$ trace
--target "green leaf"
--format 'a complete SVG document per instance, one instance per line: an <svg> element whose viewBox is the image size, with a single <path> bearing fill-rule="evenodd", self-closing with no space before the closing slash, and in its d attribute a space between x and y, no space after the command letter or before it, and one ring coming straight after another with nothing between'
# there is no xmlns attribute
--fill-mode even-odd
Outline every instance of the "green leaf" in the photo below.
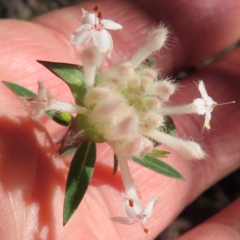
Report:
<svg viewBox="0 0 240 240"><path fill-rule="evenodd" d="M71 148L67 150L61 154L60 154L59 149L55 156L56 157L69 156L67 155L75 154L78 148L76 147L72 148Z"/></svg>
<svg viewBox="0 0 240 240"><path fill-rule="evenodd" d="M63 112L62 113L56 112L55 112L52 110L48 111L46 111L45 114L54 121L61 125L65 126L69 126L73 119L73 116L71 114Z"/></svg>
<svg viewBox="0 0 240 240"><path fill-rule="evenodd" d="M37 97L37 94L36 94L29 90L17 84L11 82L3 81L4 84L17 95L21 97L25 97L32 98Z"/></svg>
<svg viewBox="0 0 240 240"><path fill-rule="evenodd" d="M155 65L156 59L154 58L147 58L144 62L144 64L148 66L149 67L153 67Z"/></svg>
<svg viewBox="0 0 240 240"><path fill-rule="evenodd" d="M117 171L118 167L118 159L115 153L114 156L114 165L113 170L113 174L114 176Z"/></svg>
<svg viewBox="0 0 240 240"><path fill-rule="evenodd" d="M86 88L85 88L83 72L82 67L77 65L65 63L52 62L44 61L37 61L44 66L54 74L63 80L69 87L74 97L75 101L78 105L82 105L82 102L84 97L86 93Z"/></svg>
<svg viewBox="0 0 240 240"><path fill-rule="evenodd" d="M4 84L18 96L21 97L29 98L33 98L37 97L37 94L17 84L11 82L3 81ZM45 114L54 121L61 125L65 126L69 126L73 118L71 114L67 113L57 113L52 110L50 111L46 111Z"/></svg>
<svg viewBox="0 0 240 240"><path fill-rule="evenodd" d="M84 115L80 115L79 113L73 120L70 126L64 139L61 147L59 150L59 154L61 155L67 150L74 147L78 147L81 143L88 141L95 142L104 142L104 138L96 132L96 131L93 126L89 124L87 117Z"/></svg>
<svg viewBox="0 0 240 240"><path fill-rule="evenodd" d="M182 175L177 171L169 165L162 161L154 157L149 156L145 155L140 159L136 157L132 157L131 160L143 166L156 172L173 178L184 179Z"/></svg>
<svg viewBox="0 0 240 240"><path fill-rule="evenodd" d="M79 147L71 163L68 175L67 180L64 203L63 220L63 224L65 225L73 214L77 208L83 198L91 180L94 169L96 158L96 144L91 142L85 142Z"/></svg>
<svg viewBox="0 0 240 240"><path fill-rule="evenodd" d="M170 116L166 116L165 119L164 123L164 127L161 127L160 130L173 136L176 136L176 130L175 125L171 117Z"/></svg>
<svg viewBox="0 0 240 240"><path fill-rule="evenodd" d="M161 150L155 149L150 153L145 155L146 156L148 156L158 158L167 158L167 154L169 154L169 152Z"/></svg>
<svg viewBox="0 0 240 240"><path fill-rule="evenodd" d="M148 58L149 63L150 67L154 66L156 61L156 59L154 58Z"/></svg>

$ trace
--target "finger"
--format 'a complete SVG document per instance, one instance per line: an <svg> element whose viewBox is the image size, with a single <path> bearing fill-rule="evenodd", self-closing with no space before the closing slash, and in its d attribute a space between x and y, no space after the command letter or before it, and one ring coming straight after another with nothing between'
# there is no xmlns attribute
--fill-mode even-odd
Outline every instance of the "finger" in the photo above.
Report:
<svg viewBox="0 0 240 240"><path fill-rule="evenodd" d="M202 61L216 53L224 49L238 40L240 36L240 31L238 25L240 18L239 10L240 2L237 0L228 1L223 4L219 4L219 1L215 0L207 1L178 1L172 0L170 1L163 0L159 1L152 1L150 5L147 1L130 2L119 2L115 1L107 2L97 2L103 14L103 18L111 19L123 25L124 31L111 32L114 37L115 46L112 61L116 62L121 59L130 57L135 50L145 41L147 33L154 27L160 23L162 23L169 27L170 31L170 36L165 49L161 52L159 64L165 73L170 73L178 71L194 65ZM35 21L63 33L67 39L80 24L81 13L80 6L89 11L95 6L95 2L81 4L79 7L73 7L56 11L52 13L35 19Z"/></svg>
<svg viewBox="0 0 240 240"><path fill-rule="evenodd" d="M194 239L198 240L202 239L207 240L213 239L226 240L226 239L231 240L239 239L240 237L240 229L239 225L240 217L240 200L238 199L233 203L225 209L210 219L200 225L196 227L179 238L177 239L180 240L190 240Z"/></svg>
<svg viewBox="0 0 240 240"><path fill-rule="evenodd" d="M61 165L57 165L53 158L54 154L54 148L50 138L43 127L35 121L19 116L15 118L6 111L5 115L1 116L0 127L0 136L1 140L0 145L1 149L0 164L0 214L1 218L0 233L1 239L34 239L36 238L55 239L55 236L61 228L62 218L63 192L65 180L65 175L61 171Z"/></svg>
<svg viewBox="0 0 240 240"><path fill-rule="evenodd" d="M238 23L240 18L239 11L240 2L237 0L228 1L223 4L216 0L193 1L189 0L182 0L178 1L174 0L157 0L151 1L151 4L143 0L138 1L141 5L156 22L162 21L169 26L173 34L169 37L173 39L170 43L174 46L169 45L172 53L169 57L170 58L166 64L168 69L180 70L184 68L194 66L200 62L223 50L235 42L240 38L240 31L235 29L240 27Z"/></svg>

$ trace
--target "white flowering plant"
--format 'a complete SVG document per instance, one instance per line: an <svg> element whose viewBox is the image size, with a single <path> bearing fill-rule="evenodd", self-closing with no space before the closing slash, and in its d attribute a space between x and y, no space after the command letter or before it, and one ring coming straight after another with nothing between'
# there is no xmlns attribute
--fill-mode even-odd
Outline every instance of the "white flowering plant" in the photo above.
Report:
<svg viewBox="0 0 240 240"><path fill-rule="evenodd" d="M17 84L5 81L5 85L17 94L28 108L33 118L37 121L41 121L41 117L45 114L60 124L67 127L66 133L61 141L61 146L56 154L59 158L63 155L74 153L67 179L64 204L63 223L66 224L73 214L82 200L91 180L92 175L94 171L96 159L96 144L105 142L110 145L114 153L113 158L113 175L120 168L124 187L123 208L124 216L111 217L111 221L130 225L138 222L146 234L149 230L143 225L153 214L154 205L159 201L159 197L153 196L144 208L136 189L128 167L128 160L133 161L160 174L179 179L185 179L180 173L160 159L165 158L170 153L159 149L159 145L163 144L179 154L183 158L189 160L200 160L205 158L206 154L198 143L176 137L174 124L170 116L178 114L191 114L206 115L202 130L210 128L211 113L215 107L221 105L216 103L208 94L202 79L197 83L201 98L196 98L190 104L173 106L169 104L171 96L177 91L178 85L174 79L162 77L154 64L154 60L151 55L162 48L166 42L169 32L166 27L160 26L149 33L143 46L128 60L121 62L110 68L106 69L102 67L104 60L110 58L113 47L113 39L108 30L122 30L122 26L114 21L102 19L102 15L96 5L91 13L82 9L82 24L73 34L71 38L71 44L85 46L80 52L83 66L65 63L42 61L37 61L66 83L72 92L75 102L71 104L57 99L47 90L42 82L38 82L38 93L36 94Z"/></svg>

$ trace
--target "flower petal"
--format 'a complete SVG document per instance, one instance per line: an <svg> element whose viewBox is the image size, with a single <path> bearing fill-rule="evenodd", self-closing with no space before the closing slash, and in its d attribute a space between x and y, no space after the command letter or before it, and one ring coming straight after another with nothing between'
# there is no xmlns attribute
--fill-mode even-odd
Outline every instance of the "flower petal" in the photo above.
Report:
<svg viewBox="0 0 240 240"><path fill-rule="evenodd" d="M93 34L93 30L91 29L91 25L89 24L85 24L83 25L77 29L76 30L72 35L71 38L71 43L74 45L76 45L84 43L84 42L89 40L92 36Z"/></svg>
<svg viewBox="0 0 240 240"><path fill-rule="evenodd" d="M37 82L38 86L38 99L41 103L43 101L47 102L48 100L48 96L49 94L44 85L42 82L39 81Z"/></svg>
<svg viewBox="0 0 240 240"><path fill-rule="evenodd" d="M205 115L204 127L208 129L210 129L210 124L211 116L211 112L209 111L207 111Z"/></svg>
<svg viewBox="0 0 240 240"><path fill-rule="evenodd" d="M195 99L193 102L194 112L200 115L202 115L206 113L206 108L205 101L203 99L199 98Z"/></svg>
<svg viewBox="0 0 240 240"><path fill-rule="evenodd" d="M203 81L201 80L198 85L198 88L200 93L202 97L205 102L208 100L208 95Z"/></svg>
<svg viewBox="0 0 240 240"><path fill-rule="evenodd" d="M148 203L144 210L142 216L143 214L143 219L142 221L143 223L149 218L152 216L154 205L159 201L159 197L156 197L154 198L148 202Z"/></svg>
<svg viewBox="0 0 240 240"><path fill-rule="evenodd" d="M118 222L123 224L130 225L134 224L136 222L135 219L131 218L121 217L114 217L110 219L114 222Z"/></svg>
<svg viewBox="0 0 240 240"><path fill-rule="evenodd" d="M103 28L113 30L118 30L123 28L121 25L111 20L108 20L104 19L100 22L103 24Z"/></svg>
<svg viewBox="0 0 240 240"><path fill-rule="evenodd" d="M95 31L93 36L93 40L94 44L98 49L101 53L108 54L110 53L113 47L113 43L112 38L108 31L103 29L104 30L99 31Z"/></svg>
<svg viewBox="0 0 240 240"><path fill-rule="evenodd" d="M81 21L82 24L88 24L93 25L98 22L98 19L95 13L90 13L86 11L82 8L82 15L83 13Z"/></svg>
<svg viewBox="0 0 240 240"><path fill-rule="evenodd" d="M129 199L126 199L123 203L123 211L125 215L131 218L136 218L136 215L142 214L141 213L143 209L143 208L140 202L135 202L137 201L132 200L133 202L133 206L132 208L129 204Z"/></svg>

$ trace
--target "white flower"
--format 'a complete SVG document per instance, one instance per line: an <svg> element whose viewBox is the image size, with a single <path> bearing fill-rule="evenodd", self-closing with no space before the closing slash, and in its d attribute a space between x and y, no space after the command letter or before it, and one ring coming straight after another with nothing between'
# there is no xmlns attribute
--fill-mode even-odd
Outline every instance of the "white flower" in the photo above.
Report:
<svg viewBox="0 0 240 240"><path fill-rule="evenodd" d="M83 16L81 21L83 25L80 27L76 29L72 36L71 41L72 44L75 45L81 44L91 39L92 39L93 43L98 49L101 53L108 54L110 53L113 47L113 43L112 38L108 31L105 29L116 30L122 29L121 25L111 20L109 20L101 19L101 13L97 11L97 15L94 13L90 13L82 9L83 13ZM96 11L96 8L93 9Z"/></svg>
<svg viewBox="0 0 240 240"><path fill-rule="evenodd" d="M140 201L136 190L132 179L130 174L129 169L127 162L127 159L122 158L118 156L118 160L119 166L121 170L123 183L124 185L124 194L123 211L126 216L127 217L114 217L110 219L113 220L111 221L129 225L137 223L140 223L145 233L148 233L148 229L144 227L143 223L152 216L153 212L154 206L159 200L158 196L154 198L149 201L149 202L144 209Z"/></svg>
<svg viewBox="0 0 240 240"><path fill-rule="evenodd" d="M198 83L198 88L200 92L202 98L198 98L196 99L190 104L180 106L162 107L159 111L160 114L165 115L185 114L189 114L194 113L201 115L205 115L205 119L203 128L206 127L204 128L210 129L211 112L213 111L214 107L218 105L210 96L208 96L205 86L202 80Z"/></svg>
<svg viewBox="0 0 240 240"><path fill-rule="evenodd" d="M53 110L59 112L64 112L75 113L84 114L88 111L85 108L67 103L59 101L53 98L50 92L46 90L46 89L43 83L39 82L38 83L38 93L37 97L29 98L23 98L25 102L30 108L30 109L33 113L35 119L39 118L46 111Z"/></svg>
<svg viewBox="0 0 240 240"><path fill-rule="evenodd" d="M146 233L148 233L148 229L144 227L143 223L149 218L152 216L154 205L160 200L158 199L160 198L156 197L149 201L145 208L144 209L140 202L139 202L137 198L136 200L127 198L126 199L123 204L123 210L125 214L128 217L114 217L110 219L114 222L118 222L124 224L129 225L137 223L140 223L143 229Z"/></svg>
<svg viewBox="0 0 240 240"><path fill-rule="evenodd" d="M203 128L206 127L204 128L210 129L211 112L212 112L215 106L217 106L217 103L209 96L208 95L204 84L202 80L201 80L198 85L198 88L200 92L202 98L195 99L194 102L195 105L197 109L197 113L201 115L204 115L205 113L205 119Z"/></svg>

